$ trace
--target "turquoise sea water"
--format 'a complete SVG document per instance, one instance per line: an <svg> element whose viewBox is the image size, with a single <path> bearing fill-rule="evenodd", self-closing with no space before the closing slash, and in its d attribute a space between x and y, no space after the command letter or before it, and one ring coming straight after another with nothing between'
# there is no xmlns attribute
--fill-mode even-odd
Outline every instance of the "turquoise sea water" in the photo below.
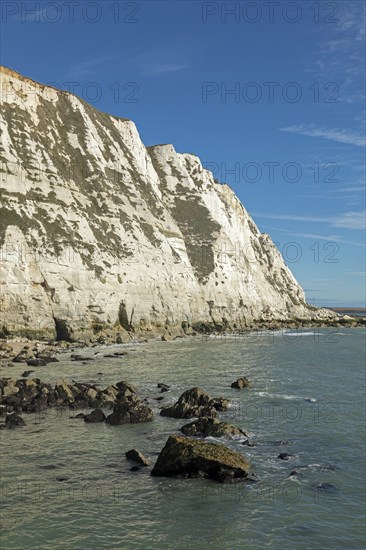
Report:
<svg viewBox="0 0 366 550"><path fill-rule="evenodd" d="M0 540L2 549L184 549L359 549L364 548L365 526L364 508L365 504L365 329L341 329L289 331L214 338L200 338L170 342L155 342L127 347L128 355L117 359L104 359L105 347L81 350L86 355L102 352L86 365L69 361L69 354L59 356L60 362L36 369L36 376L51 383L60 378L87 382L96 381L101 387L123 380L135 383L157 413L160 406L173 402L186 389L198 385L213 395L228 397L232 402L231 408L219 416L246 430L256 446L249 448L239 440L227 444L247 456L258 479L257 483L223 485L205 480L181 480L150 477L150 467L133 473L123 453L135 446L154 463L169 434L174 433L188 421L156 416L152 423L118 426L90 424L71 418L74 412L50 410L40 414L25 415L26 428L1 431L1 495L2 503ZM239 392L230 388L230 383L243 374L252 381L252 388ZM20 377L25 365L0 368L0 376ZM158 381L172 385L171 392L160 394L156 387ZM284 451L294 456L290 461L282 461L276 457ZM162 403L153 398L164 395ZM295 469L299 475L288 476Z"/></svg>

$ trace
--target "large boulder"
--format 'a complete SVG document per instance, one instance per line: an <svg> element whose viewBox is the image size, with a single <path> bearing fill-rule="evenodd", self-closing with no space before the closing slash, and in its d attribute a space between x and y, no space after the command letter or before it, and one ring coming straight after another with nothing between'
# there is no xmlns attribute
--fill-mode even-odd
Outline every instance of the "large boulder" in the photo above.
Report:
<svg viewBox="0 0 366 550"><path fill-rule="evenodd" d="M155 476L180 477L200 477L209 478L221 482L230 482L244 480L248 475L250 465L246 459L240 454L223 445L219 444L208 443L198 439L192 439L181 436L174 435L169 437L157 460L151 474Z"/></svg>
<svg viewBox="0 0 366 550"><path fill-rule="evenodd" d="M160 414L163 416L167 416L175 418L190 418L204 416L216 416L218 410L222 410L226 400L222 399L212 399L208 393L199 388L196 387L185 391L174 405L161 409Z"/></svg>
<svg viewBox="0 0 366 550"><path fill-rule="evenodd" d="M144 466L148 466L149 462L147 458L139 451L135 449L131 449L125 453L125 455L127 459L140 464Z"/></svg>
<svg viewBox="0 0 366 550"><path fill-rule="evenodd" d="M247 377L240 377L242 378L238 378L235 382L234 381L231 385L232 388L239 389L243 389L243 388L251 386L251 384Z"/></svg>
<svg viewBox="0 0 366 550"><path fill-rule="evenodd" d="M220 437L227 436L225 437L242 436L247 437L246 433L242 430L228 423L220 421L219 419L211 417L200 417L200 418L190 423L185 425L181 428L181 432L185 435L189 436Z"/></svg>
<svg viewBox="0 0 366 550"><path fill-rule="evenodd" d="M88 414L84 416L84 421L87 422L92 423L103 422L107 419L105 415L101 409L95 409L95 410Z"/></svg>
<svg viewBox="0 0 366 550"><path fill-rule="evenodd" d="M130 423L139 423L153 421L153 411L148 407L144 405L136 398L131 398L131 400L127 399L123 401L118 401L113 408L113 413L106 417L106 423L113 425L118 425Z"/></svg>
<svg viewBox="0 0 366 550"><path fill-rule="evenodd" d="M116 384L117 390L118 390L117 399L124 399L132 396L137 397L137 388L131 384L125 381L121 381Z"/></svg>
<svg viewBox="0 0 366 550"><path fill-rule="evenodd" d="M40 412L46 410L49 406L49 404L47 394L43 393L40 393L25 403L23 404L22 409L24 412Z"/></svg>
<svg viewBox="0 0 366 550"><path fill-rule="evenodd" d="M24 421L18 414L14 413L12 413L6 417L5 422L6 427L11 428L17 427L20 426L25 426L25 422Z"/></svg>

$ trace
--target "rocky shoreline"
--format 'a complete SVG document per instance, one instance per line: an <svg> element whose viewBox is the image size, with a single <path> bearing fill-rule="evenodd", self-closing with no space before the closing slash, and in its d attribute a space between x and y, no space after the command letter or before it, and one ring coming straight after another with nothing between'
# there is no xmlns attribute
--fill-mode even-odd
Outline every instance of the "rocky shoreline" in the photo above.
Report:
<svg viewBox="0 0 366 550"><path fill-rule="evenodd" d="M160 416L194 420L180 428L182 435L170 435L150 474L154 476L189 478L207 478L224 483L247 480L249 474L250 464L242 454L224 445L205 441L205 437L232 438L239 436L243 439L243 444L252 445L244 431L228 423L220 421L217 417L218 412L226 410L230 403L228 399L212 397L200 388L191 388L183 393L174 405L160 408ZM133 423L150 422L154 420L154 411L150 408L148 399L141 400L135 387L127 382L122 381L102 389L96 385L59 380L53 385L43 382L38 378L24 378L19 379L5 378L0 379L0 415L6 418L0 425L0 430L19 428L27 425L22 413L39 413L47 409L63 407L73 411L75 419L83 420L87 423L104 423L114 426ZM149 466L149 461L138 450L132 449L126 453L126 458L141 465L132 467L131 471L137 471L140 466ZM162 394L169 390L169 385L158 383L157 387ZM94 409L89 413L77 412L78 409ZM106 415L105 410L113 411Z"/></svg>
<svg viewBox="0 0 366 550"><path fill-rule="evenodd" d="M135 329L128 331L121 326L111 326L104 324L95 325L91 328L85 331L84 335L73 335L72 329L68 330L68 337L64 339L54 339L38 330L11 331L4 325L0 330L0 359L8 358L3 352L7 345L20 349L19 343L22 342L30 344L34 342L40 347L48 346L54 346L58 349L68 349L72 343L73 349L77 346L90 346L133 343L159 339L163 341L170 341L180 338L195 337L211 335L223 336L228 335L246 335L252 332L269 331L332 328L354 328L366 326L366 317L333 314L328 317L325 313L324 316L317 316L311 319L302 319L298 318L270 320L266 319L260 319L240 325L202 322L190 325L187 321L180 325L154 326L146 327L142 330Z"/></svg>
<svg viewBox="0 0 366 550"><path fill-rule="evenodd" d="M71 352L70 359L85 365L95 357L83 354L82 349L110 343L105 333L95 342L36 341L0 340L0 363L7 368L20 363L28 366L20 378L0 378L0 415L4 420L0 425L1 430L17 428L27 425L26 416L31 413L38 413L53 408L68 409L73 418L83 420L87 423L105 423L112 426L134 423L153 422L156 415L191 421L178 428L182 435L171 434L151 471L151 475L181 477L202 477L225 483L249 479L249 464L242 454L224 445L204 441L209 437L240 440L242 445L253 446L246 432L242 429L219 419L219 413L228 409L230 400L220 397L212 397L203 390L196 387L184 391L175 403L160 407L165 393L170 391L170 386L159 381L155 389L160 393L158 397L141 398L136 387L125 381L120 381L103 388L95 384L59 380L54 384L45 383L35 376L37 368L59 362L57 355ZM140 463L130 469L135 472L142 466L148 466L149 461L133 448L125 458ZM252 383L243 375L231 383L232 392L248 391ZM365 326L365 318L339 318L336 326L353 327ZM125 350L111 351L107 349L95 353L109 359L117 359L129 353ZM283 460L291 460L289 453L280 453L277 458ZM197 338L200 334L196 332L184 336ZM211 331L201 333L219 335L223 333ZM155 408L151 406L150 399L155 399ZM130 340L144 342L146 338ZM300 328L286 324L286 328ZM88 412L80 412L82 408Z"/></svg>

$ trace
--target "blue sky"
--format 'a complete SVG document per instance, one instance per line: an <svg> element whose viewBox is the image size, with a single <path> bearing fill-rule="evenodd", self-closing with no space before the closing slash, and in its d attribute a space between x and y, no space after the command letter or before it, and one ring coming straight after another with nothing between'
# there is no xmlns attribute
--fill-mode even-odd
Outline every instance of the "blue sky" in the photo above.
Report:
<svg viewBox="0 0 366 550"><path fill-rule="evenodd" d="M101 110L135 120L145 145L173 143L177 151L196 153L205 165L214 171L217 178L231 185L262 231L270 234L306 292L308 300L319 305L363 306L365 298L365 169L364 165L365 125L365 97L364 54L365 4L361 0L276 2L115 1L23 2L2 0L1 63L39 81L74 91Z"/></svg>

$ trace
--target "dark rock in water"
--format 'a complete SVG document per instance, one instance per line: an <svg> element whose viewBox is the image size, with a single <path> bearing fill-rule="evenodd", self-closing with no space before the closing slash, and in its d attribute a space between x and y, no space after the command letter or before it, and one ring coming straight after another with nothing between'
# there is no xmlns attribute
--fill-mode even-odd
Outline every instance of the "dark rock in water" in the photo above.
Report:
<svg viewBox="0 0 366 550"><path fill-rule="evenodd" d="M127 352L115 352L112 354L107 354L102 357L106 358L116 358L121 357L127 355Z"/></svg>
<svg viewBox="0 0 366 550"><path fill-rule="evenodd" d="M174 405L161 409L160 415L176 418L189 418L203 416L216 416L217 413L214 404L214 400L211 399L210 395L201 389L196 387L185 391Z"/></svg>
<svg viewBox="0 0 366 550"><path fill-rule="evenodd" d="M86 414L84 413L79 413L75 415L74 418L77 419L81 419L85 418Z"/></svg>
<svg viewBox="0 0 366 550"><path fill-rule="evenodd" d="M48 364L42 359L38 358L34 358L27 361L27 365L30 366L45 366Z"/></svg>
<svg viewBox="0 0 366 550"><path fill-rule="evenodd" d="M64 481L68 481L70 478L66 476L59 476L61 477L57 477L56 480L60 482Z"/></svg>
<svg viewBox="0 0 366 550"><path fill-rule="evenodd" d="M293 477L301 474L302 473L298 470L294 470L288 475L291 477Z"/></svg>
<svg viewBox="0 0 366 550"><path fill-rule="evenodd" d="M38 357L40 358L30 359L27 361L27 365L31 367L44 367L47 365L47 361L45 359Z"/></svg>
<svg viewBox="0 0 366 550"><path fill-rule="evenodd" d="M154 476L183 477L201 477L208 478L225 483L243 480L247 478L250 466L246 459L240 454L223 445L208 443L198 439L192 439L181 436L174 435L169 437L164 447L160 453L156 463L151 473Z"/></svg>
<svg viewBox="0 0 366 550"><path fill-rule="evenodd" d="M116 384L116 386L118 390L118 399L119 399L134 395L137 395L137 389L131 384L125 381L121 381Z"/></svg>
<svg viewBox="0 0 366 550"><path fill-rule="evenodd" d="M36 371L30 370L26 370L28 371L24 371L22 375L22 377L27 377L31 374L35 372Z"/></svg>
<svg viewBox="0 0 366 550"><path fill-rule="evenodd" d="M288 460L294 457L292 456L294 455L292 455L288 453L280 453L277 458L281 459L282 460Z"/></svg>
<svg viewBox="0 0 366 550"><path fill-rule="evenodd" d="M95 409L95 410L88 414L84 416L84 421L87 422L94 423L99 422L103 422L107 419L105 415L101 409Z"/></svg>
<svg viewBox="0 0 366 550"><path fill-rule="evenodd" d="M311 403L316 403L317 401L317 399L313 398L305 398L304 401Z"/></svg>
<svg viewBox="0 0 366 550"><path fill-rule="evenodd" d="M288 441L278 440L280 441L276 441L275 444L278 445L288 445L289 443L289 441Z"/></svg>
<svg viewBox="0 0 366 550"><path fill-rule="evenodd" d="M246 439L246 440L242 442L242 445L250 447L254 447L256 446L253 442L248 439Z"/></svg>
<svg viewBox="0 0 366 550"><path fill-rule="evenodd" d="M142 465L146 466L150 465L148 460L142 453L135 449L133 449L128 451L125 454L127 459L130 460L134 461Z"/></svg>
<svg viewBox="0 0 366 550"><path fill-rule="evenodd" d="M49 355L44 355L37 353L35 358L32 358L27 361L27 365L32 366L45 366L49 363L55 362L59 362L59 361L56 357Z"/></svg>
<svg viewBox="0 0 366 550"><path fill-rule="evenodd" d="M39 394L23 405L22 410L25 412L40 412L45 410L49 407L47 395L43 393Z"/></svg>
<svg viewBox="0 0 366 550"><path fill-rule="evenodd" d="M181 432L185 435L189 436L220 437L226 436L231 437L238 435L246 436L246 433L242 430L228 423L224 422L212 417L200 417L199 419L185 425L181 428Z"/></svg>
<svg viewBox="0 0 366 550"><path fill-rule="evenodd" d="M339 492L339 488L333 484L332 483L323 482L313 485L314 489L316 489L318 491L325 492L323 493L335 494Z"/></svg>
<svg viewBox="0 0 366 550"><path fill-rule="evenodd" d="M164 397L162 396L158 396L160 397L156 397L155 400L158 401L164 400Z"/></svg>
<svg viewBox="0 0 366 550"><path fill-rule="evenodd" d="M132 466L130 469L130 471L134 472L139 471L142 469L138 466Z"/></svg>
<svg viewBox="0 0 366 550"><path fill-rule="evenodd" d="M26 363L28 361L29 357L22 354L19 354L13 358L12 361L12 362L17 363Z"/></svg>
<svg viewBox="0 0 366 550"><path fill-rule="evenodd" d="M238 378L235 382L234 381L231 385L232 388L239 389L243 389L243 388L251 386L251 384L248 379L249 378L244 377L240 377L242 378Z"/></svg>
<svg viewBox="0 0 366 550"><path fill-rule="evenodd" d="M80 355L76 354L71 354L70 358L72 362L73 361L84 361L82 362L90 361L94 361L94 358L90 357L84 357Z"/></svg>
<svg viewBox="0 0 366 550"><path fill-rule="evenodd" d="M157 388L161 390L161 393L166 392L168 392L170 388L170 386L166 384L162 383L158 383L157 386Z"/></svg>
<svg viewBox="0 0 366 550"><path fill-rule="evenodd" d="M8 410L12 410L18 412L22 412L23 402L22 398L18 395L10 395L8 396L2 396L1 401L2 405L6 406Z"/></svg>
<svg viewBox="0 0 366 550"><path fill-rule="evenodd" d="M12 428L20 426L24 426L26 425L24 421L18 414L14 413L8 415L5 420L5 424L8 428Z"/></svg>
<svg viewBox="0 0 366 550"><path fill-rule="evenodd" d="M228 399L220 398L212 398L210 404L218 411L224 411L228 409L230 404L230 402Z"/></svg>
<svg viewBox="0 0 366 550"><path fill-rule="evenodd" d="M55 362L59 362L59 360L55 357L53 356L49 353L41 352L37 352L39 353L36 353L35 357L44 361L47 363Z"/></svg>
<svg viewBox="0 0 366 550"><path fill-rule="evenodd" d="M138 399L130 401L126 399L126 400L116 403L113 408L113 413L106 417L106 421L108 424L117 425L129 423L138 423L152 421L153 419L153 411L148 407L142 404Z"/></svg>

